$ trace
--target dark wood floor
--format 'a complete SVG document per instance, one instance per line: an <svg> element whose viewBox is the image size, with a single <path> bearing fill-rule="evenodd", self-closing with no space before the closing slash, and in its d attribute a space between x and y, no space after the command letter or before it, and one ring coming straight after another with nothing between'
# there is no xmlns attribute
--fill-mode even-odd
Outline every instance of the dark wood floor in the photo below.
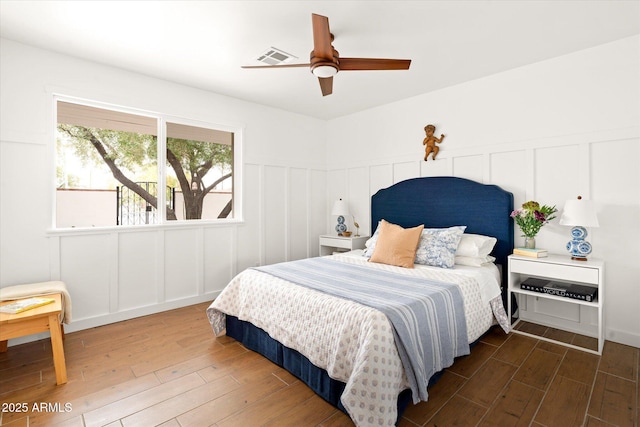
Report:
<svg viewBox="0 0 640 427"><path fill-rule="evenodd" d="M0 399L4 410L0 423L4 426L153 426L352 426L349 418L326 403L288 373L229 338L215 338L205 317L206 303L184 308L92 329L67 334L65 344L69 380L66 385L56 386L49 341L45 340L12 347L0 356ZM506 336L499 330L492 330L472 351L471 355L458 360L430 391L430 401L409 407L399 425L404 427L413 426L633 426L638 426L640 349L607 342L602 357L514 334Z"/></svg>

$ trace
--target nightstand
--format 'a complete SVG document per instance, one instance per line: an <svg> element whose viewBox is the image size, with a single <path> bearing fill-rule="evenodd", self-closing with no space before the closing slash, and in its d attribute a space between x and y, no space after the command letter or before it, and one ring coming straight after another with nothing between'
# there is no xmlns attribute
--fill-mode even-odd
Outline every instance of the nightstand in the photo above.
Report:
<svg viewBox="0 0 640 427"><path fill-rule="evenodd" d="M369 238L369 236L346 237L335 235L321 235L319 238L319 255L322 256L330 255L337 251L349 251L357 249L365 249L365 243Z"/></svg>
<svg viewBox="0 0 640 427"><path fill-rule="evenodd" d="M532 334L527 332L516 330L515 326L520 322L520 317L513 325L513 332L552 342L585 351L601 355L604 343L604 326L603 317L604 295L604 262L597 259L590 259L586 261L574 261L567 255L562 256L551 254L547 257L539 258L532 258L513 255L508 256L508 312L511 316L511 309L512 293L516 296L520 305L521 297L531 296L559 301L570 304L576 304L596 310L598 319L597 330L598 345L596 351ZM597 288L597 296L594 301L587 301L556 295L521 289L520 284L529 277L541 279L568 284L584 285ZM528 318L526 322L531 322Z"/></svg>

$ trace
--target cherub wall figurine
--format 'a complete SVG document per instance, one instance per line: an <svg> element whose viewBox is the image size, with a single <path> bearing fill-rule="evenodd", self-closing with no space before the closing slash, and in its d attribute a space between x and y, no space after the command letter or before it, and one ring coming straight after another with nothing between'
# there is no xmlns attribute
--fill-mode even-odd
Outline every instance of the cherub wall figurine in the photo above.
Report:
<svg viewBox="0 0 640 427"><path fill-rule="evenodd" d="M429 156L432 152L432 159L435 160L436 156L439 151L439 147L435 143L441 143L445 136L443 133L440 138L434 137L435 126L431 124L424 127L426 134L426 136L423 141L423 145L425 145L425 155L424 160L427 161Z"/></svg>

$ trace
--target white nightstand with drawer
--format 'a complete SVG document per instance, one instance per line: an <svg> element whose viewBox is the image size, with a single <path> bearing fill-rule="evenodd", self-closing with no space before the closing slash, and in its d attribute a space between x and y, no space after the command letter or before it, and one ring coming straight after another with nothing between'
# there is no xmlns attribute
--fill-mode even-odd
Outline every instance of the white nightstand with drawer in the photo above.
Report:
<svg viewBox="0 0 640 427"><path fill-rule="evenodd" d="M365 243L369 238L370 236L346 237L335 235L321 235L319 238L319 255L322 256L330 255L337 251L349 251L357 249L365 249Z"/></svg>
<svg viewBox="0 0 640 427"><path fill-rule="evenodd" d="M569 255L557 255L551 254L547 257L539 258L532 258L513 255L508 256L508 313L511 318L511 306L512 294L515 294L517 300L521 296L532 296L540 298L546 298L573 304L577 304L592 308L597 311L598 322L597 327L597 335L598 343L596 351L520 331L514 329L513 332L598 354L602 354L604 342L604 325L603 316L604 294L604 262L596 259L590 259L586 261L572 261ZM594 301L590 301L521 289L521 283L530 277L565 283L589 286L597 289L597 295ZM513 324L514 328L520 320L519 319Z"/></svg>

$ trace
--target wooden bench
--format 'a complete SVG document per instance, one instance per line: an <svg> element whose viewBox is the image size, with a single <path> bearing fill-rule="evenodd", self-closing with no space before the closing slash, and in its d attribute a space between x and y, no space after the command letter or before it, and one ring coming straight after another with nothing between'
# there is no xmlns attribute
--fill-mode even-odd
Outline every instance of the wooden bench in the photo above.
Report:
<svg viewBox="0 0 640 427"><path fill-rule="evenodd" d="M67 383L66 365L63 344L63 330L61 326L59 317L62 309L62 295L59 293L56 294L46 295L46 297L55 299L54 303L49 304L31 309L20 313L14 314L0 313L0 352L7 352L7 340L33 334L49 331L51 340L54 365L56 376L56 383L59 385ZM19 300L12 301L1 301L0 305L8 304Z"/></svg>

